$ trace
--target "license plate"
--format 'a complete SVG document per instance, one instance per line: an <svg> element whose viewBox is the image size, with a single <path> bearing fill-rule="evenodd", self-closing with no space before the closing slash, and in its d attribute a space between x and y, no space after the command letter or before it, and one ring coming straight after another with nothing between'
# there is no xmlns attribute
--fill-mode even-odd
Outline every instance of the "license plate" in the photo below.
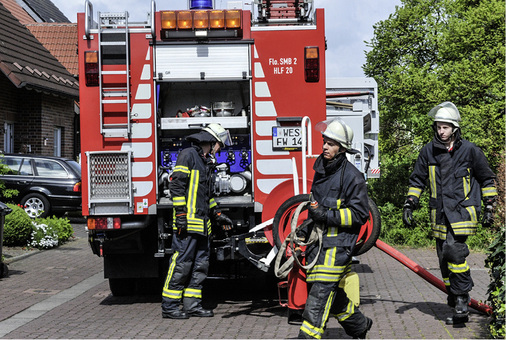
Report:
<svg viewBox="0 0 506 340"><path fill-rule="evenodd" d="M272 147L274 151L285 151L302 150L302 138L301 127L275 126L272 131Z"/></svg>

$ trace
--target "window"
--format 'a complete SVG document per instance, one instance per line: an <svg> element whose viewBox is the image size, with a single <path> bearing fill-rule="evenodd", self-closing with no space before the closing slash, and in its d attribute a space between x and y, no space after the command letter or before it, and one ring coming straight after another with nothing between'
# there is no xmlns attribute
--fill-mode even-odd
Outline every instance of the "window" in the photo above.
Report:
<svg viewBox="0 0 506 340"><path fill-rule="evenodd" d="M7 153L13 153L14 151L14 125L15 124L6 122L4 125L5 132L4 137L4 152Z"/></svg>
<svg viewBox="0 0 506 340"><path fill-rule="evenodd" d="M63 128L61 127L55 127L54 132L54 156L61 157L62 139L62 132Z"/></svg>
<svg viewBox="0 0 506 340"><path fill-rule="evenodd" d="M67 172L62 165L55 161L49 160L35 159L35 166L38 176L45 177L49 177L64 178L68 177Z"/></svg>

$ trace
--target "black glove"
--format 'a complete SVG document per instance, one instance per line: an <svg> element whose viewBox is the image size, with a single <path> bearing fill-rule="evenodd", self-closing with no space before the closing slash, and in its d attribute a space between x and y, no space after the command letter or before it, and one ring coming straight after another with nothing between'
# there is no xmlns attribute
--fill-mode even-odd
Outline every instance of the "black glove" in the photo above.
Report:
<svg viewBox="0 0 506 340"><path fill-rule="evenodd" d="M315 222L326 222L328 209L319 204L315 201L312 201L308 209L308 213L310 218Z"/></svg>
<svg viewBox="0 0 506 340"><path fill-rule="evenodd" d="M486 199L484 202L484 209L482 219L482 226L486 228L490 227L493 223L494 219L494 207L495 199Z"/></svg>
<svg viewBox="0 0 506 340"><path fill-rule="evenodd" d="M178 230L178 234L183 234L186 232L187 228L187 219L186 212L184 208L176 208L175 215L175 225Z"/></svg>
<svg viewBox="0 0 506 340"><path fill-rule="evenodd" d="M219 211L215 211L214 218L216 223L222 226L222 228L224 231L228 231L232 229L233 227L233 221L227 216Z"/></svg>
<svg viewBox="0 0 506 340"><path fill-rule="evenodd" d="M403 217L402 217L404 225L407 227L412 228L414 227L413 218L412 214L416 207L416 206L412 198L407 198L404 204L403 209Z"/></svg>

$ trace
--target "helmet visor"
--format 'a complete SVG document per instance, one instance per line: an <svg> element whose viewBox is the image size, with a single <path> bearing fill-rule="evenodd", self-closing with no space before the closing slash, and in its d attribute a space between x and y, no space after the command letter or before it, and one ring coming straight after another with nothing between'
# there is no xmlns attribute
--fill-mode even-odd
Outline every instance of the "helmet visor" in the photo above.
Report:
<svg viewBox="0 0 506 340"><path fill-rule="evenodd" d="M223 144L227 146L233 145L232 144L232 140L229 131L225 129L225 130L219 133L218 132L218 136L222 143Z"/></svg>

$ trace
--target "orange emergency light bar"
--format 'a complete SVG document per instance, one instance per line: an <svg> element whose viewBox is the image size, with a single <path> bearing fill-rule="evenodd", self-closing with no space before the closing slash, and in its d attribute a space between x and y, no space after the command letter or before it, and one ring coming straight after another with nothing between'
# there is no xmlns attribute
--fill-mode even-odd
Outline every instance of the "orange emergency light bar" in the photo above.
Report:
<svg viewBox="0 0 506 340"><path fill-rule="evenodd" d="M161 35L162 39L173 38L189 38L202 37L211 38L240 37L242 33L241 31L242 25L242 10L182 10L180 11L161 11L161 26L162 30ZM214 32L218 30L223 32Z"/></svg>

